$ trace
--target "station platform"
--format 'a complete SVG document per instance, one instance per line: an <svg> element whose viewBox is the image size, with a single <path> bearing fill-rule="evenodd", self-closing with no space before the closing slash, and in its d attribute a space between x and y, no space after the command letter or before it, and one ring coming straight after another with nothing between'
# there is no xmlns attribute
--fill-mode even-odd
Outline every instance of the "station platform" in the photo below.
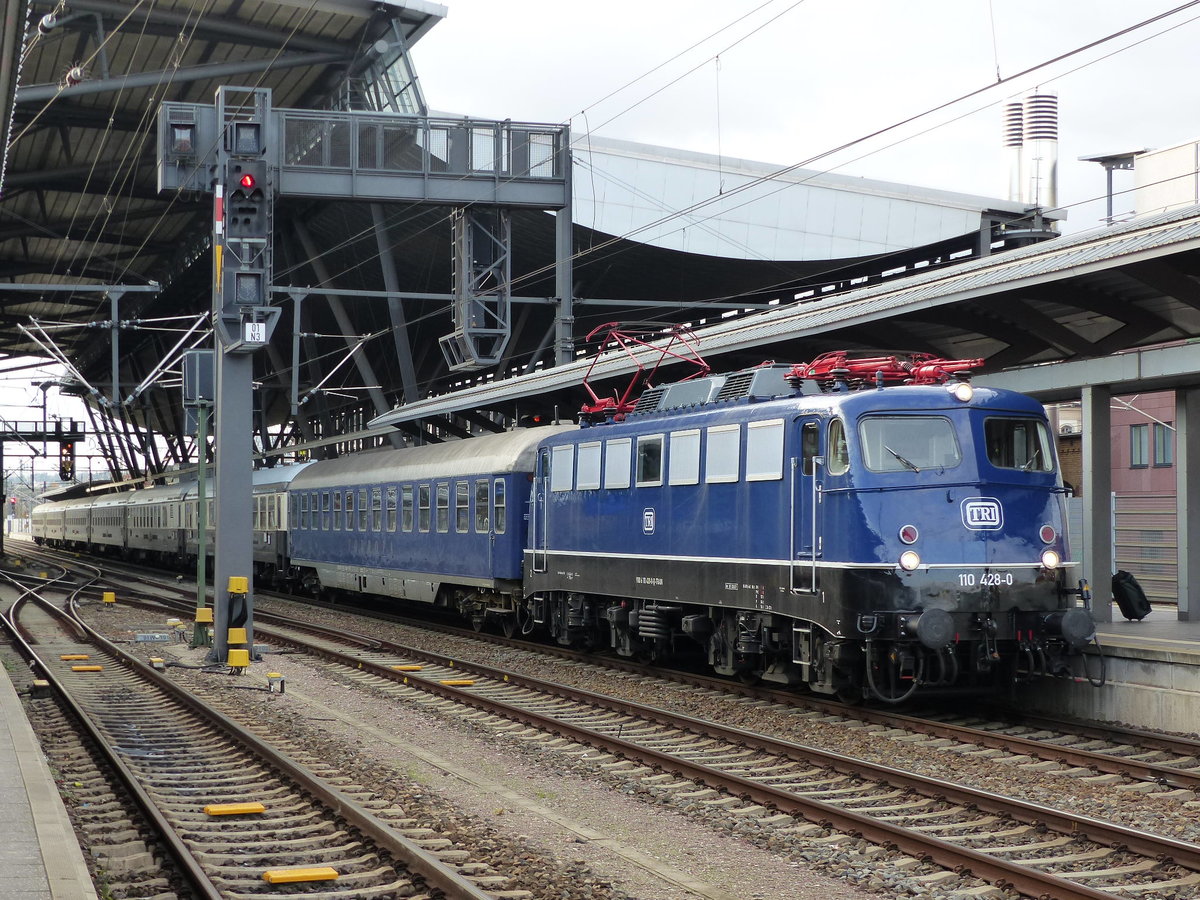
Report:
<svg viewBox="0 0 1200 900"><path fill-rule="evenodd" d="M0 677L0 796L4 801L4 839L0 843L0 896L8 900L97 900L97 894L57 787L9 674ZM23 690L33 678L26 670L16 675Z"/></svg>
<svg viewBox="0 0 1200 900"><path fill-rule="evenodd" d="M1019 689L1018 700L1035 710L1121 723L1143 729L1190 734L1200 733L1200 621L1180 621L1174 605L1155 605L1147 617L1139 621L1127 621L1113 603L1111 621L1096 624L1100 651L1092 647L1087 652L1088 672L1095 679L1100 673L1100 652L1104 659L1104 686L1095 689L1084 680L1042 679Z"/></svg>

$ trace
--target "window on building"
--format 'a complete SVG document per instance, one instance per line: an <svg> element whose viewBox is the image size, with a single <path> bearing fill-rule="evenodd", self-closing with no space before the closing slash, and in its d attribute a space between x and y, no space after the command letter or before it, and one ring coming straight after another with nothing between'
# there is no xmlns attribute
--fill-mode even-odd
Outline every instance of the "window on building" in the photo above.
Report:
<svg viewBox="0 0 1200 900"><path fill-rule="evenodd" d="M1174 431L1171 423L1155 423L1153 427L1154 437L1154 466L1169 466L1173 464L1173 453Z"/></svg>
<svg viewBox="0 0 1200 900"><path fill-rule="evenodd" d="M1136 424L1130 426L1130 467L1146 467L1149 463L1149 424Z"/></svg>

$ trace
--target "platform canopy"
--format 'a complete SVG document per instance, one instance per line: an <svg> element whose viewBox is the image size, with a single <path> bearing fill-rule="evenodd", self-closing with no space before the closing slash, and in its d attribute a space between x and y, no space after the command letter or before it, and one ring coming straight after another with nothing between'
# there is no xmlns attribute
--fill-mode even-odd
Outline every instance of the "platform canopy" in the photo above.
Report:
<svg viewBox="0 0 1200 900"><path fill-rule="evenodd" d="M554 211L512 210L512 339L498 364L475 372L453 371L438 346L452 327L448 294L455 272L450 208L444 204L281 197L276 205L274 302L284 308L274 340L256 355L256 449L264 455L341 452L396 437L424 443L506 428L529 412L571 414L584 399L574 362L591 349L583 339L596 325L619 320L650 333L663 325L689 323L703 334L701 348L721 370L773 358L798 361L834 347L910 349L986 357L989 368L1085 357L1200 333L1194 209L1145 227L1134 223L1094 235L1059 239L1041 215L1005 201L787 170L596 139L589 153L577 146L577 169L588 172L573 220L573 309L563 323ZM199 191L158 192L156 114L162 103L211 104L217 86L269 87L275 108L379 112L418 120L430 114L409 52L449 11L425 0L122 3L115 0L0 0L0 101L7 154L0 166L0 358L62 359L74 372L55 387L89 397L93 431L106 434L113 475L138 477L195 460L180 398L178 350L206 344L212 289L212 196ZM759 189L770 215L743 207L726 219L695 203L713 182ZM764 248L790 228L797 248L817 246L813 234L836 221L864 222L858 243L834 235L810 258L787 258ZM679 226L648 232L616 215L623 208L652 219L689 206ZM913 227L907 243L889 228L869 235L871 220L897 222L899 205L917 222L937 221L939 228ZM737 252L721 250L717 235L737 235ZM927 286L893 302L904 284ZM565 324L569 359L557 351Z"/></svg>

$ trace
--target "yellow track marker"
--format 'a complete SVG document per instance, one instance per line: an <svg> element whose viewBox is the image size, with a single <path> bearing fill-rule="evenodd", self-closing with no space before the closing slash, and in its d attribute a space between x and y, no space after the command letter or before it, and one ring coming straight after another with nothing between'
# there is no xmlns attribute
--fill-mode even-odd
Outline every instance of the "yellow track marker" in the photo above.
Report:
<svg viewBox="0 0 1200 900"><path fill-rule="evenodd" d="M90 654L62 654L59 660L68 661L73 661L86 660L90 659Z"/></svg>
<svg viewBox="0 0 1200 900"><path fill-rule="evenodd" d="M209 816L256 814L264 813L266 809L265 805L260 802L243 802L239 803L210 804L203 807L203 811Z"/></svg>
<svg viewBox="0 0 1200 900"><path fill-rule="evenodd" d="M316 867L312 868L277 869L263 872L263 880L271 884L278 884L317 881L328 881L335 880L339 877L339 873L331 867Z"/></svg>
<svg viewBox="0 0 1200 900"><path fill-rule="evenodd" d="M98 672L103 670L103 665L77 665L71 667L71 671L76 672Z"/></svg>
<svg viewBox="0 0 1200 900"><path fill-rule="evenodd" d="M421 665L415 665L408 664L404 665L394 665L390 667L394 670L404 672L410 672L421 671L424 667Z"/></svg>
<svg viewBox="0 0 1200 900"><path fill-rule="evenodd" d="M476 682L472 679L447 679L440 682L442 685L449 686L473 686Z"/></svg>

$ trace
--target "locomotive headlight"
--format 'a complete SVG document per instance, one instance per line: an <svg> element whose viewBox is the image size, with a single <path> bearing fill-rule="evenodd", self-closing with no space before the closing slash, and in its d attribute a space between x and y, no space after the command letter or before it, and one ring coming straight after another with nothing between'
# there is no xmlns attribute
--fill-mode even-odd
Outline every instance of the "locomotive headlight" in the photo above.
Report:
<svg viewBox="0 0 1200 900"><path fill-rule="evenodd" d="M920 566L921 560L919 555L916 551L910 550L906 550L899 557L899 566L906 571L912 571L916 569Z"/></svg>
<svg viewBox="0 0 1200 900"><path fill-rule="evenodd" d="M1059 554L1055 550L1047 549L1041 554L1041 563L1044 568L1052 570L1057 568L1060 564L1061 560Z"/></svg>
<svg viewBox="0 0 1200 900"><path fill-rule="evenodd" d="M974 392L973 386L969 383L965 382L957 382L948 386L948 390L953 397L962 402L968 402L973 398Z"/></svg>

